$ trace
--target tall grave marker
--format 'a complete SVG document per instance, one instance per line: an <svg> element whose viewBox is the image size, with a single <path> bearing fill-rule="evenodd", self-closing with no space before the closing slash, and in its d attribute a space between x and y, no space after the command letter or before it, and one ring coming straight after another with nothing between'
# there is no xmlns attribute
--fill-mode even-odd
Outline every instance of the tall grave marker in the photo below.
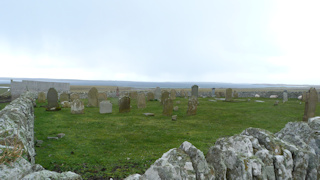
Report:
<svg viewBox="0 0 320 180"><path fill-rule="evenodd" d="M93 87L89 90L88 97L88 107L98 107L99 103L98 105L98 90L94 87Z"/></svg>

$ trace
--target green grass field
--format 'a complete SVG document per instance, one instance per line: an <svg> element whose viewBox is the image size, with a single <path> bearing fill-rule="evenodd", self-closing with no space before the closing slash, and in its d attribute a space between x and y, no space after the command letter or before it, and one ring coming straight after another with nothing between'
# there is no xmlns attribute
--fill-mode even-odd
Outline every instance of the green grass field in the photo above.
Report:
<svg viewBox="0 0 320 180"><path fill-rule="evenodd" d="M255 127L265 129L275 133L284 127L287 122L294 121L301 121L304 109L304 104L295 99L291 99L286 103L274 106L275 99L258 98L265 103L254 102L255 98L251 98L251 101L225 102L221 101L215 102L208 101L210 98L199 98L198 114L194 116L186 116L187 106L187 99L181 98L174 99L174 106L179 106L179 111L173 113L179 116L176 122L169 117L162 115L162 107L158 101L148 101L146 109L137 109L136 100L131 101L132 108L130 113L118 113L117 99L111 98L113 109L113 114L99 114L99 108L85 108L85 114L75 115L70 113L70 108L64 108L60 111L48 112L42 107L35 108L35 138L45 141L41 147L36 147L36 163L40 164L47 169L57 171L73 171L80 174L85 179L121 179L131 174L138 173L142 174L157 159L170 149L179 147L184 141L188 141L206 154L209 149L219 137L230 136L240 133L248 127ZM59 133L65 133L66 136L58 140L48 140L47 136L55 136ZM146 112L156 113L154 117L147 117L142 114ZM176 104L178 100L182 104Z"/></svg>

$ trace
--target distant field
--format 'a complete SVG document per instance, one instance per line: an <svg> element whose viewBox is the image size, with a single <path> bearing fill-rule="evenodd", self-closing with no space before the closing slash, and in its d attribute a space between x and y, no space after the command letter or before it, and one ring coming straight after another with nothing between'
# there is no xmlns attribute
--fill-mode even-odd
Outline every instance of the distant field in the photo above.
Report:
<svg viewBox="0 0 320 180"><path fill-rule="evenodd" d="M41 147L36 147L37 155L35 161L50 170L61 171L73 171L82 175L84 179L121 179L131 174L143 172L169 149L179 147L185 140L190 142L206 154L209 149L219 137L230 136L240 133L248 127L253 127L265 129L274 133L283 128L288 121L301 121L304 109L304 104L295 99L291 99L286 103L274 106L275 99L258 98L265 103L254 102L254 98L249 102L245 100L227 103L222 101L212 102L208 100L214 98L199 98L198 114L194 116L187 116L187 99L181 98L174 99L174 106L179 106L179 110L173 114L179 115L177 121L172 121L170 117L162 116L162 107L158 101L148 101L146 109L137 109L137 102L133 99L131 103L132 108L130 113L118 113L118 98L109 98L113 105L113 114L99 114L99 108L85 108L85 114L77 115L70 114L70 108L64 108L60 111L48 112L38 104L35 110L35 138L45 141ZM47 136L55 136L59 133L66 133L65 137L58 140L48 140ZM147 112L155 113L155 117L147 117L141 114ZM320 115L319 105L315 115ZM88 100L83 100L86 104Z"/></svg>

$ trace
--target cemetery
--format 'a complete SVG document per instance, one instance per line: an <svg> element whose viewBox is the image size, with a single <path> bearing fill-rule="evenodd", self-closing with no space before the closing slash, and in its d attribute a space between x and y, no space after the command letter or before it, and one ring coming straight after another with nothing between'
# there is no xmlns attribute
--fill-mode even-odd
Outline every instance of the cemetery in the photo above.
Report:
<svg viewBox="0 0 320 180"><path fill-rule="evenodd" d="M320 130L320 118L311 118L320 115L320 107L316 106L318 102L318 93L314 88L300 93L285 90L268 92L258 91L244 92L230 88L221 90L217 88L204 91L195 85L187 89L170 89L156 88L138 91L130 89L116 87L109 91L102 91L95 87L88 87L86 91L62 92L52 88L45 92L28 92L5 107L0 105L0 125L9 129L0 129L1 134L8 134L6 138L0 138L0 142L10 141L12 148L19 147L13 165L21 166L23 170L19 171L11 171L9 166L0 165L0 179L11 177L37 178L46 177L77 179L193 179L279 179L308 177L306 179L319 179L319 166L320 140L317 134ZM20 137L21 143L15 146L13 139L15 131L19 131L24 136ZM10 121L16 122L21 121L15 127ZM304 101L296 98L302 94ZM278 98L270 98L274 94ZM21 146L26 149L22 153ZM0 150L5 153L10 150ZM250 94L250 98L243 95Z"/></svg>

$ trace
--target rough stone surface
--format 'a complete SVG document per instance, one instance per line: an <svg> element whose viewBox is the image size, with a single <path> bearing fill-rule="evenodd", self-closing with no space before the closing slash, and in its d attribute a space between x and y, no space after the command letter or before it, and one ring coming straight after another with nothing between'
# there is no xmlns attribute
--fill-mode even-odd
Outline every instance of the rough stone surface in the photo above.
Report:
<svg viewBox="0 0 320 180"><path fill-rule="evenodd" d="M72 102L77 99L81 99L80 98L79 94L74 93L70 95L70 101Z"/></svg>
<svg viewBox="0 0 320 180"><path fill-rule="evenodd" d="M173 112L173 103L172 99L168 98L164 100L163 106L163 110L162 114L167 116L171 116Z"/></svg>
<svg viewBox="0 0 320 180"><path fill-rule="evenodd" d="M154 99L157 99L159 102L161 99L161 89L158 87L157 86L154 92Z"/></svg>
<svg viewBox="0 0 320 180"><path fill-rule="evenodd" d="M235 98L235 99L239 97L239 96L237 91L234 91L233 94L233 98Z"/></svg>
<svg viewBox="0 0 320 180"><path fill-rule="evenodd" d="M137 99L138 95L138 92L137 91L133 91L129 93L130 100L131 99Z"/></svg>
<svg viewBox="0 0 320 180"><path fill-rule="evenodd" d="M98 90L94 87L93 87L89 90L88 95L88 107L98 107L99 103L98 105Z"/></svg>
<svg viewBox="0 0 320 180"><path fill-rule="evenodd" d="M105 101L107 101L107 94L105 93L98 93L98 102L100 106L100 102Z"/></svg>
<svg viewBox="0 0 320 180"><path fill-rule="evenodd" d="M177 120L177 115L172 115L172 120L175 121Z"/></svg>
<svg viewBox="0 0 320 180"><path fill-rule="evenodd" d="M180 91L180 97L185 97L186 95L185 91L186 90L182 89Z"/></svg>
<svg viewBox="0 0 320 180"><path fill-rule="evenodd" d="M130 98L126 96L125 96L119 99L119 112L122 113L126 112L130 112Z"/></svg>
<svg viewBox="0 0 320 180"><path fill-rule="evenodd" d="M193 96L197 98L198 98L198 86L197 85L193 85L191 89L191 96Z"/></svg>
<svg viewBox="0 0 320 180"><path fill-rule="evenodd" d="M137 105L138 109L146 108L146 101L145 94L143 93L139 93L138 96L137 101Z"/></svg>
<svg viewBox="0 0 320 180"><path fill-rule="evenodd" d="M188 101L188 106L187 115L196 115L198 102L196 97L192 96Z"/></svg>
<svg viewBox="0 0 320 180"><path fill-rule="evenodd" d="M71 104L71 113L74 114L83 114L84 112L84 106L83 102L79 99L75 99Z"/></svg>
<svg viewBox="0 0 320 180"><path fill-rule="evenodd" d="M38 95L38 100L37 98L38 102L39 103L45 103L46 101L46 94L43 92L39 92Z"/></svg>
<svg viewBox="0 0 320 180"><path fill-rule="evenodd" d="M148 92L147 95L147 101L151 101L155 99L154 93L150 92Z"/></svg>
<svg viewBox="0 0 320 180"><path fill-rule="evenodd" d="M70 101L70 95L68 93L62 92L64 93L61 93L59 98L60 102L66 101Z"/></svg>
<svg viewBox="0 0 320 180"><path fill-rule="evenodd" d="M233 101L232 93L232 89L231 88L227 88L226 91L226 95L225 100L226 102L230 102Z"/></svg>
<svg viewBox="0 0 320 180"><path fill-rule="evenodd" d="M46 179L55 180L82 180L81 176L77 174L70 171L66 172L60 173L55 172L46 170L41 170L43 171L40 171L29 174L23 178L21 179L24 180L42 180Z"/></svg>
<svg viewBox="0 0 320 180"><path fill-rule="evenodd" d="M99 110L100 114L112 113L112 103L111 105L110 101L101 101L99 105Z"/></svg>
<svg viewBox="0 0 320 180"><path fill-rule="evenodd" d="M64 108L70 108L71 106L70 102L68 101L65 101L61 102L61 107Z"/></svg>
<svg viewBox="0 0 320 180"><path fill-rule="evenodd" d="M310 89L306 94L305 104L305 108L304 112L303 121L308 121L308 119L315 116L315 112L318 101L318 94L315 88L310 88Z"/></svg>
<svg viewBox="0 0 320 180"><path fill-rule="evenodd" d="M169 98L169 92L165 90L164 90L161 95L161 104L164 104L165 100Z"/></svg>
<svg viewBox="0 0 320 180"><path fill-rule="evenodd" d="M177 99L176 98L176 90L175 89L171 89L170 94L170 98L173 100Z"/></svg>
<svg viewBox="0 0 320 180"><path fill-rule="evenodd" d="M46 106L50 109L51 108L54 108L59 107L58 100L58 95L57 91L53 88L51 88L48 90L47 97L48 105Z"/></svg>

